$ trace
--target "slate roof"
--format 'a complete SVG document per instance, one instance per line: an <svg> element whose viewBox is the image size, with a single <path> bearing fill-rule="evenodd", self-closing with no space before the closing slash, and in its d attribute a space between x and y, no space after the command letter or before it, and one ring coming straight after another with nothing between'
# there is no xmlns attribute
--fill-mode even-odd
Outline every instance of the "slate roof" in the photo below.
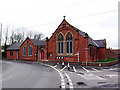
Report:
<svg viewBox="0 0 120 90"><path fill-rule="evenodd" d="M31 39L31 40L34 44L34 45L38 46L42 45L46 45L46 41L42 41L41 39L41 41L39 40Z"/></svg>
<svg viewBox="0 0 120 90"><path fill-rule="evenodd" d="M23 42L17 42L13 44L8 48L6 49L8 50L19 50L19 49ZM33 39L29 39L34 43L34 45L38 46L42 45L46 45L46 41L42 41Z"/></svg>
<svg viewBox="0 0 120 90"><path fill-rule="evenodd" d="M104 40L94 40L90 37L88 37L88 45L92 45L98 47L104 47ZM79 32L80 35L85 38L87 36L85 35L86 33L71 25L71 26L75 31Z"/></svg>
<svg viewBox="0 0 120 90"><path fill-rule="evenodd" d="M71 25L75 31L79 32L80 35L82 35L82 37L85 37L85 32L82 31L75 27Z"/></svg>
<svg viewBox="0 0 120 90"><path fill-rule="evenodd" d="M8 50L19 50L19 48L23 42L17 42L13 44L8 48L6 49Z"/></svg>
<svg viewBox="0 0 120 90"><path fill-rule="evenodd" d="M104 40L94 40L99 46L100 47L104 47Z"/></svg>
<svg viewBox="0 0 120 90"><path fill-rule="evenodd" d="M91 45L98 47L100 46L95 42L94 41L90 36L88 39L88 44Z"/></svg>

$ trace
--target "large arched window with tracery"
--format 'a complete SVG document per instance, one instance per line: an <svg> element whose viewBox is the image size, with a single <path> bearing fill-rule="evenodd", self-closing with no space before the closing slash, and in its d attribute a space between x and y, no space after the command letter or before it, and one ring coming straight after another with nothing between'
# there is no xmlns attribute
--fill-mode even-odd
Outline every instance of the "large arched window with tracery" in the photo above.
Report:
<svg viewBox="0 0 120 90"><path fill-rule="evenodd" d="M71 33L69 31L66 36L66 53L68 54L72 54L73 52L73 38Z"/></svg>
<svg viewBox="0 0 120 90"><path fill-rule="evenodd" d="M60 33L58 36L58 53L63 53L63 41L64 39L62 34Z"/></svg>

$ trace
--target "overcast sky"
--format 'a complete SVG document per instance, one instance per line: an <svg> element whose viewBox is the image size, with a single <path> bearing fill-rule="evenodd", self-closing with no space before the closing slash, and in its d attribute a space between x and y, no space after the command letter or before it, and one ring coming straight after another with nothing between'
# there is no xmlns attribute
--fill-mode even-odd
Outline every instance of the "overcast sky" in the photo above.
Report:
<svg viewBox="0 0 120 90"><path fill-rule="evenodd" d="M120 0L1 0L0 3L0 23L4 24L3 25L3 34L5 30L4 29L8 24L10 28L17 28L22 27L29 28L26 30L32 30L43 33L45 36L46 37L50 37L52 34L57 28L62 21L64 15L66 16L66 20L72 25L78 28L83 31L88 33L90 37L91 37L95 40L102 39L106 38L107 42L107 47L112 47L110 48L117 49L118 47L118 1Z"/></svg>

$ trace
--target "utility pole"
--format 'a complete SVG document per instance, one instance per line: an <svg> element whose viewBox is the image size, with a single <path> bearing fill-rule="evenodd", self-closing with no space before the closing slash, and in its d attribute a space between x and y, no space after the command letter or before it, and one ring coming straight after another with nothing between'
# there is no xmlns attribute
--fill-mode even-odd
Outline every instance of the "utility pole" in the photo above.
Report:
<svg viewBox="0 0 120 90"><path fill-rule="evenodd" d="M2 50L1 46L2 34L2 24L1 22L1 26L0 35L0 60L2 60L2 57L1 48Z"/></svg>

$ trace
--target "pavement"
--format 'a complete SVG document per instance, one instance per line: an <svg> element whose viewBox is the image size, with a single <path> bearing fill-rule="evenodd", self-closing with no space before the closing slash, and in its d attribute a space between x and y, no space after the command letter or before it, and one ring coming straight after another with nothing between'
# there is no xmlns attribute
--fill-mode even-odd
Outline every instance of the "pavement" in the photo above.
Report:
<svg viewBox="0 0 120 90"><path fill-rule="evenodd" d="M120 67L119 69L118 64L112 66L104 67L96 67L84 66L80 66L74 65L73 67L71 64L68 71L68 67L66 64L64 67L60 64L56 63L45 63L31 62L15 61L5 60L1 62L0 63L2 63L2 80L0 80L0 83L2 83L2 85L0 85L0 87L5 88L64 88L69 88L73 90L73 89L78 88L99 88L109 88L109 90L112 88L112 90L118 90L119 84L118 79L118 74L120 71ZM1 71L0 74L1 76Z"/></svg>

